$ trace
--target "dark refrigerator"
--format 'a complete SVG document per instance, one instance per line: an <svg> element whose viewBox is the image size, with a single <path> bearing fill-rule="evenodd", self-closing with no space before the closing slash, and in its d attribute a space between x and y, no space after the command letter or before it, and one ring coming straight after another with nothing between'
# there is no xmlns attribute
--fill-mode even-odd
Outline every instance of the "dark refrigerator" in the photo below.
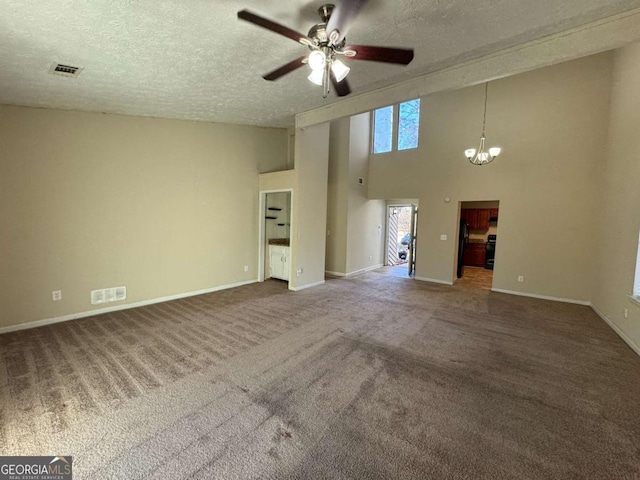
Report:
<svg viewBox="0 0 640 480"><path fill-rule="evenodd" d="M457 274L457 278L462 278L464 271L464 252L469 239L469 230L468 225L466 219L461 219L460 222L459 234L458 245Z"/></svg>

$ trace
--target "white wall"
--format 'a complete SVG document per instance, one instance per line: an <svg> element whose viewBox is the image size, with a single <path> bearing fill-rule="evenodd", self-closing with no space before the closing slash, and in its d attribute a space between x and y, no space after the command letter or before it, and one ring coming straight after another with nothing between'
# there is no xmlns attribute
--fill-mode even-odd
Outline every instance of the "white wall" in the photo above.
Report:
<svg viewBox="0 0 640 480"><path fill-rule="evenodd" d="M599 312L609 320L623 337L640 353L640 306L627 297L632 293L638 246L638 235L640 228L640 99L640 43L616 51L614 57L608 147L601 166L602 185L598 192L600 207L597 212L597 224L599 231L597 283L592 302ZM628 309L628 316L624 318L624 309Z"/></svg>
<svg viewBox="0 0 640 480"><path fill-rule="evenodd" d="M458 205L464 201L500 201L500 230L493 284L495 289L589 302L593 288L596 210L600 177L599 167L605 152L612 54L602 54L495 81L490 84L487 118L488 144L503 146L503 154L492 164L481 167L471 165L463 155L465 149L476 145L481 134L484 85L422 97L420 147L415 150L371 156L369 198L419 197L420 202L416 276L450 283L454 277ZM525 283L516 282L519 275L525 276ZM447 241L440 241L440 234L448 235Z"/></svg>
<svg viewBox="0 0 640 480"><path fill-rule="evenodd" d="M285 130L66 111L0 106L0 306L0 327L86 312L124 302L91 306L90 290L125 285L128 292L127 304L257 279L258 257L258 168L263 162L274 164L286 157L287 139ZM62 302L52 302L52 290L62 290Z"/></svg>

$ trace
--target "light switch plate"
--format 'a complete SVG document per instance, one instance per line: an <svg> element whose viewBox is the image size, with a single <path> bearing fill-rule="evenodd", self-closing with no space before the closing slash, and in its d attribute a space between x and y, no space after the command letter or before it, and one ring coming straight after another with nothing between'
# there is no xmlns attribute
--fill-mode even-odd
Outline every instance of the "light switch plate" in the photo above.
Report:
<svg viewBox="0 0 640 480"><path fill-rule="evenodd" d="M448 237L446 234L442 234L440 237L441 242L442 241L446 241Z"/></svg>

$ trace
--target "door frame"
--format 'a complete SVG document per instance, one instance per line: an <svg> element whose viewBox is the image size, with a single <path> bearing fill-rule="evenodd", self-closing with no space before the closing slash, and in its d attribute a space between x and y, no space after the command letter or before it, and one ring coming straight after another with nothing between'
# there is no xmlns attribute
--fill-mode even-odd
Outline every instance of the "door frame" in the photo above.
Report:
<svg viewBox="0 0 640 480"><path fill-rule="evenodd" d="M265 282L265 260L267 247L266 244L266 220L265 216L266 206L266 195L272 193L290 193L290 227L289 231L290 239L290 247L291 257L293 257L293 253L295 246L295 239L292 234L294 231L294 191L291 187L287 189L263 190L259 191L259 213L258 220L259 226L258 243L258 282ZM291 288L292 270L293 262L289 262L289 288Z"/></svg>
<svg viewBox="0 0 640 480"><path fill-rule="evenodd" d="M389 236L389 221L392 209L397 208L410 208L412 217L411 222L411 229L414 225L414 211L417 211L419 204L415 203L406 203L388 202L386 206L386 216L384 254L384 265L389 267L389 262L388 251L390 239ZM408 248L407 262L408 272L411 272L411 257L412 251ZM415 255L415 239L412 232L412 240L409 246L413 246L413 255ZM415 232L417 235L417 222L415 228ZM415 263L414 261L413 270L415 269Z"/></svg>

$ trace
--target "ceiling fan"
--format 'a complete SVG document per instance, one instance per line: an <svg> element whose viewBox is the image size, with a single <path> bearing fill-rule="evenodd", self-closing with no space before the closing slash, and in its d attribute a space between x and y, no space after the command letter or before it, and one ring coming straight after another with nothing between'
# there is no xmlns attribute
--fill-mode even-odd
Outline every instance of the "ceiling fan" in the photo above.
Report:
<svg viewBox="0 0 640 480"><path fill-rule="evenodd" d="M311 28L306 36L282 25L246 10L238 11L238 18L285 36L308 47L311 52L294 60L263 76L265 80L274 81L306 64L310 66L312 71L308 78L312 82L323 87L323 97L327 97L332 84L338 96L347 96L351 91L346 78L350 70L339 58L343 57L355 60L364 60L396 64L407 65L413 60L414 54L413 49L395 48L360 45L347 45L345 36L353 20L368 0L343 0L337 7L332 4L321 5L318 12L322 21Z"/></svg>

